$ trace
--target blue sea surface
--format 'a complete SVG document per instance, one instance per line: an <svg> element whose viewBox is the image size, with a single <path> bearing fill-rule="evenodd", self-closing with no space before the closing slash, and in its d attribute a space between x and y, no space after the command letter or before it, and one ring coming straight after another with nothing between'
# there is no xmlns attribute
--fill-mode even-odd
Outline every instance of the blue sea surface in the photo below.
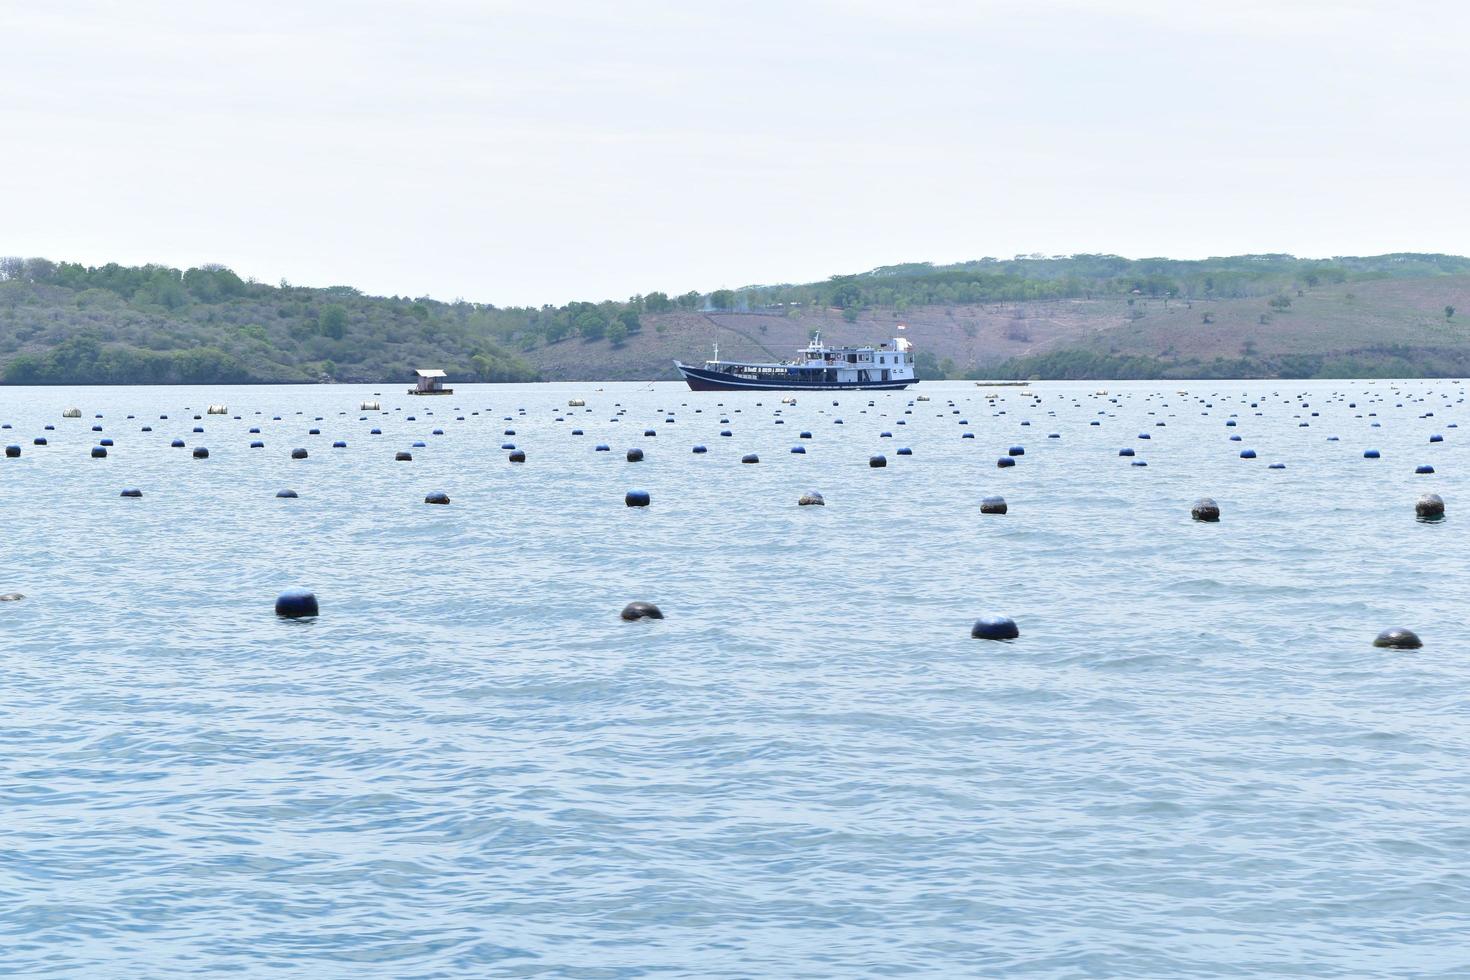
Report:
<svg viewBox="0 0 1470 980"><path fill-rule="evenodd" d="M1445 381L924 384L903 393L695 393L673 384L456 385L455 395L415 399L396 386L0 389L0 437L23 453L0 461L5 537L0 622L0 975L11 977L937 977L1470 976L1470 642L1465 384ZM319 618L278 619L273 599L293 586L317 593ZM971 640L970 624L986 613L1014 617L1019 640ZM1418 631L1422 650L1376 649L1373 637L1393 625ZM658 603L666 619L624 622L618 613L632 599ZM1416 498L1440 492L1449 517L1417 522ZM1190 504L1204 494L1220 502L1219 524L1192 522ZM981 516L980 499L999 494L1010 513ZM624 506L631 488L649 490L651 507ZM826 506L796 506L814 488Z"/></svg>

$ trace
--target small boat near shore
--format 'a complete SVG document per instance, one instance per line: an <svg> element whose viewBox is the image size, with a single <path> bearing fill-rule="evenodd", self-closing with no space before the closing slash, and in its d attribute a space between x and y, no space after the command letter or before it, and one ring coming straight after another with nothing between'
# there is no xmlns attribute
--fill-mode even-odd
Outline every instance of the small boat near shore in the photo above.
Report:
<svg viewBox="0 0 1470 980"><path fill-rule="evenodd" d="M795 360L776 362L725 361L720 359L716 344L714 358L697 367L675 360L675 367L693 390L899 390L918 382L911 345L903 336L878 345L831 347L822 344L819 332L798 352Z"/></svg>

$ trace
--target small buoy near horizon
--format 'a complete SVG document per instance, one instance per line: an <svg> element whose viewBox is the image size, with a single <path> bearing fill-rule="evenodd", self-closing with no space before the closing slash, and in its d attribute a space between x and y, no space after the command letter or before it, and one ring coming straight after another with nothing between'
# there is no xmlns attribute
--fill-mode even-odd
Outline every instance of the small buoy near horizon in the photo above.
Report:
<svg viewBox="0 0 1470 980"><path fill-rule="evenodd" d="M652 603L643 601L635 601L627 604L620 613L621 618L626 621L636 621L642 619L657 619L662 620L664 617L660 609Z"/></svg>
<svg viewBox="0 0 1470 980"><path fill-rule="evenodd" d="M596 444L594 451L597 452L610 452L610 447L606 444Z"/></svg>
<svg viewBox="0 0 1470 980"><path fill-rule="evenodd" d="M136 488L127 488L120 492L119 496L123 498L141 498L142 494L141 490Z"/></svg>
<svg viewBox="0 0 1470 980"><path fill-rule="evenodd" d="M289 489L281 489L276 492L275 497L282 499L296 499L299 495L295 490Z"/></svg>
<svg viewBox="0 0 1470 980"><path fill-rule="evenodd" d="M181 439L177 439L172 440L170 444L171 448L185 448L185 442Z"/></svg>
<svg viewBox="0 0 1470 980"><path fill-rule="evenodd" d="M1244 459L1256 459L1256 452L1252 449L1243 449L1239 454L1239 458Z"/></svg>
<svg viewBox="0 0 1470 980"><path fill-rule="evenodd" d="M1422 520L1431 521L1443 519L1445 511L1444 501L1438 494L1430 493L1421 496L1416 503L1415 508L1416 516Z"/></svg>
<svg viewBox="0 0 1470 980"><path fill-rule="evenodd" d="M1007 456L1001 457L997 460L997 467L1000 468L1014 467L1016 465L1014 457Z"/></svg>
<svg viewBox="0 0 1470 980"><path fill-rule="evenodd" d="M1119 450L1118 455L1121 457L1130 457L1135 456L1135 450L1126 447Z"/></svg>
<svg viewBox="0 0 1470 980"><path fill-rule="evenodd" d="M625 505L628 507L646 507L650 505L651 501L651 496L647 490L634 489L626 492L625 497Z"/></svg>
<svg viewBox="0 0 1470 980"><path fill-rule="evenodd" d="M412 454L406 451L400 451L395 454L395 461L412 461Z"/></svg>
<svg viewBox="0 0 1470 980"><path fill-rule="evenodd" d="M319 616L319 607L317 597L311 592L304 590L287 590L278 596L275 603L275 614L280 617L296 619Z"/></svg>
<svg viewBox="0 0 1470 980"><path fill-rule="evenodd" d="M987 616L976 620L971 629L971 638L994 640L1009 640L1018 638L1019 630L1012 618L1000 616Z"/></svg>
<svg viewBox="0 0 1470 980"><path fill-rule="evenodd" d="M912 449L908 447L901 447L896 451L896 455L903 456L912 456Z"/></svg>
<svg viewBox="0 0 1470 980"><path fill-rule="evenodd" d="M294 460L308 458L308 451L304 448L294 448L290 454L290 458Z"/></svg>
<svg viewBox="0 0 1470 980"><path fill-rule="evenodd" d="M442 491L430 491L424 499L424 503L428 504L443 505L449 505L450 499L446 492Z"/></svg>
<svg viewBox="0 0 1470 980"><path fill-rule="evenodd" d="M92 448L91 453L91 458L106 458L108 454L107 449L102 446L97 446Z"/></svg>
<svg viewBox="0 0 1470 980"><path fill-rule="evenodd" d="M1191 509L1191 516L1195 521L1212 523L1220 521L1220 507L1213 498L1203 497L1195 501Z"/></svg>
<svg viewBox="0 0 1470 980"><path fill-rule="evenodd" d="M799 445L791 447L790 453L794 454L798 454L805 455L806 451L804 447Z"/></svg>
<svg viewBox="0 0 1470 980"><path fill-rule="evenodd" d="M983 514L1004 515L1008 512L1008 504L1003 496L990 496L982 499L979 511Z"/></svg>
<svg viewBox="0 0 1470 980"><path fill-rule="evenodd" d="M1373 642L1373 647L1397 649L1420 649L1423 645L1418 635L1411 630L1404 628L1391 628L1378 633Z"/></svg>
<svg viewBox="0 0 1470 980"><path fill-rule="evenodd" d="M811 489L798 499L798 506L825 506L825 501L821 493Z"/></svg>
<svg viewBox="0 0 1470 980"><path fill-rule="evenodd" d="M1364 451L1363 458L1372 459L1376 459L1381 458L1380 451L1375 449L1369 449Z"/></svg>
<svg viewBox="0 0 1470 980"><path fill-rule="evenodd" d="M1436 472L1433 466L1429 464L1421 464L1416 467L1415 471L1415 475L1432 474Z"/></svg>
<svg viewBox="0 0 1470 980"><path fill-rule="evenodd" d="M701 444L697 444L692 447L692 453L697 454L703 454L707 452L707 448Z"/></svg>
<svg viewBox="0 0 1470 980"><path fill-rule="evenodd" d="M742 457L741 462L747 464L752 464L759 463L759 458L757 454L751 453L753 454L747 454Z"/></svg>

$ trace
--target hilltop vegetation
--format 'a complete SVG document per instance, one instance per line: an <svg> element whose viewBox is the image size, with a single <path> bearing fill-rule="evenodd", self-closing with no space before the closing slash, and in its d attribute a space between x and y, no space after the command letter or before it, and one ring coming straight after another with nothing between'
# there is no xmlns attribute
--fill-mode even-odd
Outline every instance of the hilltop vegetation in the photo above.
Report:
<svg viewBox="0 0 1470 980"><path fill-rule="evenodd" d="M902 320L920 351L922 376L1075 377L1279 376L1470 373L1470 341L1455 318L1456 305L1470 312L1470 258L1405 253L1317 260L1266 254L1190 261L1093 255L985 259L953 265L906 264L815 282L676 294L653 291L622 300L511 308L462 301L368 296L349 286L313 288L248 281L218 264L180 270L157 265L92 267L42 259L0 259L0 370L8 383L216 383L405 380L416 366L444 367L455 379L491 381L672 377L671 358L697 359L716 340L731 357L785 357L817 328L837 342L880 340Z"/></svg>

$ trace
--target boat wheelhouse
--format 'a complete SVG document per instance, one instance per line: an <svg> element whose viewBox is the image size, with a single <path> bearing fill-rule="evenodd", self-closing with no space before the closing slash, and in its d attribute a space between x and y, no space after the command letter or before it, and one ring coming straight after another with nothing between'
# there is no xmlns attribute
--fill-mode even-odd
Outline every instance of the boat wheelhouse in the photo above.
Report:
<svg viewBox="0 0 1470 980"><path fill-rule="evenodd" d="M698 368L675 360L675 366L693 390L863 390L902 389L917 382L912 346L903 336L878 345L829 347L821 343L820 334L814 334L808 346L798 351L796 360L777 362L720 361L717 344L714 357Z"/></svg>

